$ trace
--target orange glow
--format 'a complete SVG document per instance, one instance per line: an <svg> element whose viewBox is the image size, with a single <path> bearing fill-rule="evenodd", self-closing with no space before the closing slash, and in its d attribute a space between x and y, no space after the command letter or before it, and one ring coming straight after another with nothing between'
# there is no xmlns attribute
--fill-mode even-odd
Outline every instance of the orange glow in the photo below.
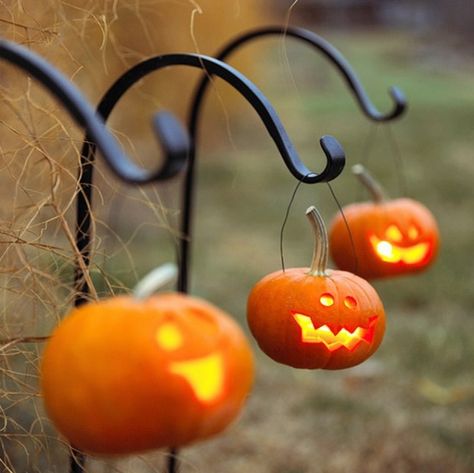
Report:
<svg viewBox="0 0 474 473"><path fill-rule="evenodd" d="M419 230L413 225L409 227L408 234L409 238L413 240L419 237Z"/></svg>
<svg viewBox="0 0 474 473"><path fill-rule="evenodd" d="M400 242L403 240L403 236L399 228L395 225L390 225L387 229L385 233L386 237L391 241L396 242Z"/></svg>
<svg viewBox="0 0 474 473"><path fill-rule="evenodd" d="M417 264L424 260L428 254L429 250L429 245L427 242L419 243L410 247L402 247L392 244L387 241L381 240L374 235L368 237L374 250L383 262L398 263L402 262L406 264Z"/></svg>
<svg viewBox="0 0 474 473"><path fill-rule="evenodd" d="M347 296L344 300L344 304L347 308L352 309L356 308L357 304L357 302L355 298L350 296Z"/></svg>
<svg viewBox="0 0 474 473"><path fill-rule="evenodd" d="M320 302L323 306L328 307L332 306L334 303L334 299L332 295L326 293L320 296Z"/></svg>
<svg viewBox="0 0 474 473"><path fill-rule="evenodd" d="M343 347L349 350L353 350L362 342L370 343L373 338L377 316L370 317L368 328L358 327L352 332L344 328L340 329L338 333L334 334L332 330L326 325L315 328L311 318L302 314L296 313L292 315L301 329L302 341L306 343L323 343L326 347L331 352Z"/></svg>
<svg viewBox="0 0 474 473"><path fill-rule="evenodd" d="M182 335L178 327L174 323L168 322L170 323L165 323L160 327L156 333L156 340L160 347L165 350L170 351L176 350L183 344L183 340Z"/></svg>
<svg viewBox="0 0 474 473"><path fill-rule="evenodd" d="M223 374L223 365L222 356L215 354L206 357L189 361L177 362L171 363L170 371L173 373L183 377L189 384L192 388L196 397L203 403L208 403L212 402L218 398L222 392L224 383Z"/></svg>

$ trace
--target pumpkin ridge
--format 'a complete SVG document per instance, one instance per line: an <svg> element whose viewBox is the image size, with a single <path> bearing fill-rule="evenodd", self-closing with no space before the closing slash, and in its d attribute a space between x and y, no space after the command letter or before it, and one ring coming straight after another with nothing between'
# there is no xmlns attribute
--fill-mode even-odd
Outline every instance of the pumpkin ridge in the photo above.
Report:
<svg viewBox="0 0 474 473"><path fill-rule="evenodd" d="M290 268L284 272L278 271L263 277L251 290L247 306L247 319L252 333L261 349L275 361L298 368L317 369L341 369L356 365L368 358L378 347L384 334L384 321L385 315L382 304L376 292L369 283L351 273L328 269L322 273L318 267L316 271L309 271L305 268ZM354 301L353 305L345 303L347 297ZM321 257L317 257L316 267L320 266ZM326 327L321 333L317 329ZM370 329L368 332L357 329ZM311 212L317 210L311 207Z"/></svg>

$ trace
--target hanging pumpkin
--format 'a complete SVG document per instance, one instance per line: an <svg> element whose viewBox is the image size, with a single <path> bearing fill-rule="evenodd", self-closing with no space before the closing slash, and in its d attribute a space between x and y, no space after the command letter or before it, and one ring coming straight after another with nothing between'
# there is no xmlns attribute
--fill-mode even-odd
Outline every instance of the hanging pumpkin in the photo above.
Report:
<svg viewBox="0 0 474 473"><path fill-rule="evenodd" d="M252 355L246 339L238 325L225 313L203 300L176 293L165 293L142 300L126 296L115 297L83 305L75 309L62 321L53 334L45 350L41 367L41 385L47 412L61 433L77 448L94 454L126 454L164 447L179 447L190 442L213 435L223 430L238 414L248 394L253 377L253 364Z"/></svg>
<svg viewBox="0 0 474 473"><path fill-rule="evenodd" d="M341 369L359 364L375 352L382 340L385 328L385 315L382 303L373 287L366 281L349 272L327 269L328 247L327 233L320 215L314 207L307 209L307 215L313 227L315 235L315 245L311 268L293 268L275 272L266 276L253 287L248 300L247 317L250 329L262 350L275 361L297 368L306 368Z"/></svg>
<svg viewBox="0 0 474 473"><path fill-rule="evenodd" d="M402 198L391 200L386 199L380 186L368 173L362 165L353 166L353 171L370 192L373 198L373 202L356 203L343 208L346 223L341 213L336 216L330 226L329 236L331 256L338 268L354 272L362 277L369 279L394 276L423 270L434 261L439 246L439 234L436 222L430 211L420 203L412 199Z"/></svg>

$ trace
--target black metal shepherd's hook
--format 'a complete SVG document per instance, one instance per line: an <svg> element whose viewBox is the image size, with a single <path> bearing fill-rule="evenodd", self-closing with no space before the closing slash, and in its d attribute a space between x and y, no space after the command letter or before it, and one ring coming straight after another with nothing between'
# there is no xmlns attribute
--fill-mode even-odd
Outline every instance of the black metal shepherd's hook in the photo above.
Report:
<svg viewBox="0 0 474 473"><path fill-rule="evenodd" d="M36 79L60 101L79 125L87 130L86 140L99 149L109 168L123 181L134 184L144 184L169 179L178 173L184 166L189 152L189 139L183 128L173 115L163 111L154 116L154 129L164 153L164 161L157 171L149 171L138 166L125 155L115 139L107 129L101 117L97 115L76 87L44 59L22 46L0 39L0 57L8 61L26 72ZM77 245L85 265L76 264L75 280L76 284L84 279L82 269L89 265L89 257L91 206L90 198L92 187L84 186L79 189L77 202L78 219ZM70 458L71 473L78 473L83 471L85 456L80 452L74 451ZM81 158L80 182L92 182L85 177L92 172L92 166ZM74 305L78 305L84 301L84 294L77 291ZM80 229L89 221L88 231L84 233Z"/></svg>
<svg viewBox="0 0 474 473"><path fill-rule="evenodd" d="M75 86L56 69L38 55L19 45L0 38L0 57L22 69L36 79L54 95L65 107L78 124L86 129L88 138L99 148L110 170L125 182L136 184L143 184L167 179L177 174L184 166L189 148L189 140L183 128L173 115L167 112L161 112L155 115L153 124L156 134L164 152L165 160L157 171L149 171L138 166L126 156L113 136L107 129L101 119Z"/></svg>
<svg viewBox="0 0 474 473"><path fill-rule="evenodd" d="M181 65L204 69L206 74L220 77L236 89L250 104L258 114L276 145L287 167L295 177L306 182L330 181L340 174L345 164L345 157L343 149L336 139L330 136L325 136L319 141L328 161L321 173L311 172L300 159L287 133L273 107L268 100L254 84L232 67L214 58L196 54L169 54L151 58L136 65L122 75L109 89L103 97L98 106L97 111L103 119L107 120L115 106L123 95L137 82L145 76L164 67ZM83 168L88 171L82 173L80 182L81 188L85 190L82 194L82 210L78 215L79 228L78 235L82 235L83 250L87 256L87 236L90 232L90 221L84 209L90 204L93 175L93 166L95 150L95 144L86 139L81 152L81 161ZM177 462L176 450L171 450L168 466L169 473L175 471ZM187 262L183 263L181 258L180 265L180 271L187 274ZM84 294L88 292L87 284L83 280L81 289ZM194 147L191 141L191 149Z"/></svg>
<svg viewBox="0 0 474 473"><path fill-rule="evenodd" d="M401 116L407 108L407 102L403 92L396 86L389 87L389 94L393 101L393 107L389 112L383 113L378 110L372 102L347 59L334 46L317 34L305 28L289 26L280 26L276 25L254 29L240 35L226 44L214 57L223 61L244 45L256 39L271 36L289 37L304 43L321 53L333 64L343 77L348 87L352 92L363 113L371 120L377 122L388 122ZM197 89L192 108L197 108L201 97L208 85L208 78L203 78Z"/></svg>
<svg viewBox="0 0 474 473"><path fill-rule="evenodd" d="M197 54L170 54L151 58L138 64L125 73L111 86L102 99L97 109L98 113L106 120L117 102L130 87L149 73L171 65L184 65L204 69L207 75L214 75L220 77L235 88L252 106L257 112L277 147L289 171L298 179L308 183L313 183L333 180L341 173L345 163L345 157L343 149L336 139L330 136L321 137L320 143L327 159L327 164L320 174L309 170L300 158L278 116L270 102L255 85L237 70L217 59ZM187 292L187 285L182 281L187 281L188 267L187 253L180 253L180 265L178 288L181 292ZM190 197L192 193L192 180L187 179L183 193L183 215L186 220L191 206ZM85 142L82 151L84 163L93 163L94 145ZM82 183L82 188L90 188L92 177L89 172L83 174ZM191 139L190 157L195 156L195 145ZM81 234L87 234L88 228L84 225L81 230ZM188 175L192 172L189 165ZM181 245L184 239L182 234Z"/></svg>
<svg viewBox="0 0 474 473"><path fill-rule="evenodd" d="M363 113L371 120L378 122L388 122L402 115L406 109L407 103L403 92L396 87L390 87L389 93L394 103L392 110L384 114L379 111L373 104L349 63L339 51L327 41L311 31L303 28L288 26L270 26L252 30L237 37L222 48L215 57L220 60L224 61L234 52L244 45L256 39L269 36L280 36L293 38L299 40L320 52L336 67L343 77L347 85L352 92ZM192 230L192 205L194 189L194 173L197 144L197 131L202 103L206 92L210 84L210 76L204 76L196 89L191 105L188 120L189 131L193 145L186 172L183 193L183 203L180 230L182 237L180 241L180 272L178 287L182 292L187 292L189 281L189 271L190 249ZM305 179L304 182L311 183L327 180L326 179Z"/></svg>

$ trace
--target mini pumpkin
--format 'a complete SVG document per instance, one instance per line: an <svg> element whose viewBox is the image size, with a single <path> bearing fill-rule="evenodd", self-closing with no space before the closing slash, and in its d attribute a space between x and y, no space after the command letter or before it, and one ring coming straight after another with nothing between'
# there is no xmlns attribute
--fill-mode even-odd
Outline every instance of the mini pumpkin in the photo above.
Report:
<svg viewBox="0 0 474 473"><path fill-rule="evenodd" d="M338 268L352 271L364 278L370 279L394 276L423 270L433 262L437 254L439 243L439 234L436 222L430 211L420 203L412 199L402 198L391 200L386 199L380 186L361 165L353 166L353 171L372 194L373 202L356 203L343 208L346 223L340 212L331 222L329 234L331 256Z"/></svg>
<svg viewBox="0 0 474 473"><path fill-rule="evenodd" d="M262 350L275 361L297 368L306 368L341 369L357 365L373 354L381 343L385 329L385 315L383 305L374 288L365 280L349 272L327 269L328 247L327 233L322 219L314 207L310 207L306 212L315 232L315 244L312 264L310 268L293 268L275 272L266 276L253 287L248 299L247 318L250 329Z"/></svg>
<svg viewBox="0 0 474 473"><path fill-rule="evenodd" d="M253 361L249 345L239 326L225 313L203 300L177 293L166 293L140 300L133 297L121 296L87 304L73 310L55 330L45 350L41 367L41 385L47 412L61 433L77 448L93 454L128 454L164 447L177 447L219 433L235 418L244 403L253 379Z"/></svg>

